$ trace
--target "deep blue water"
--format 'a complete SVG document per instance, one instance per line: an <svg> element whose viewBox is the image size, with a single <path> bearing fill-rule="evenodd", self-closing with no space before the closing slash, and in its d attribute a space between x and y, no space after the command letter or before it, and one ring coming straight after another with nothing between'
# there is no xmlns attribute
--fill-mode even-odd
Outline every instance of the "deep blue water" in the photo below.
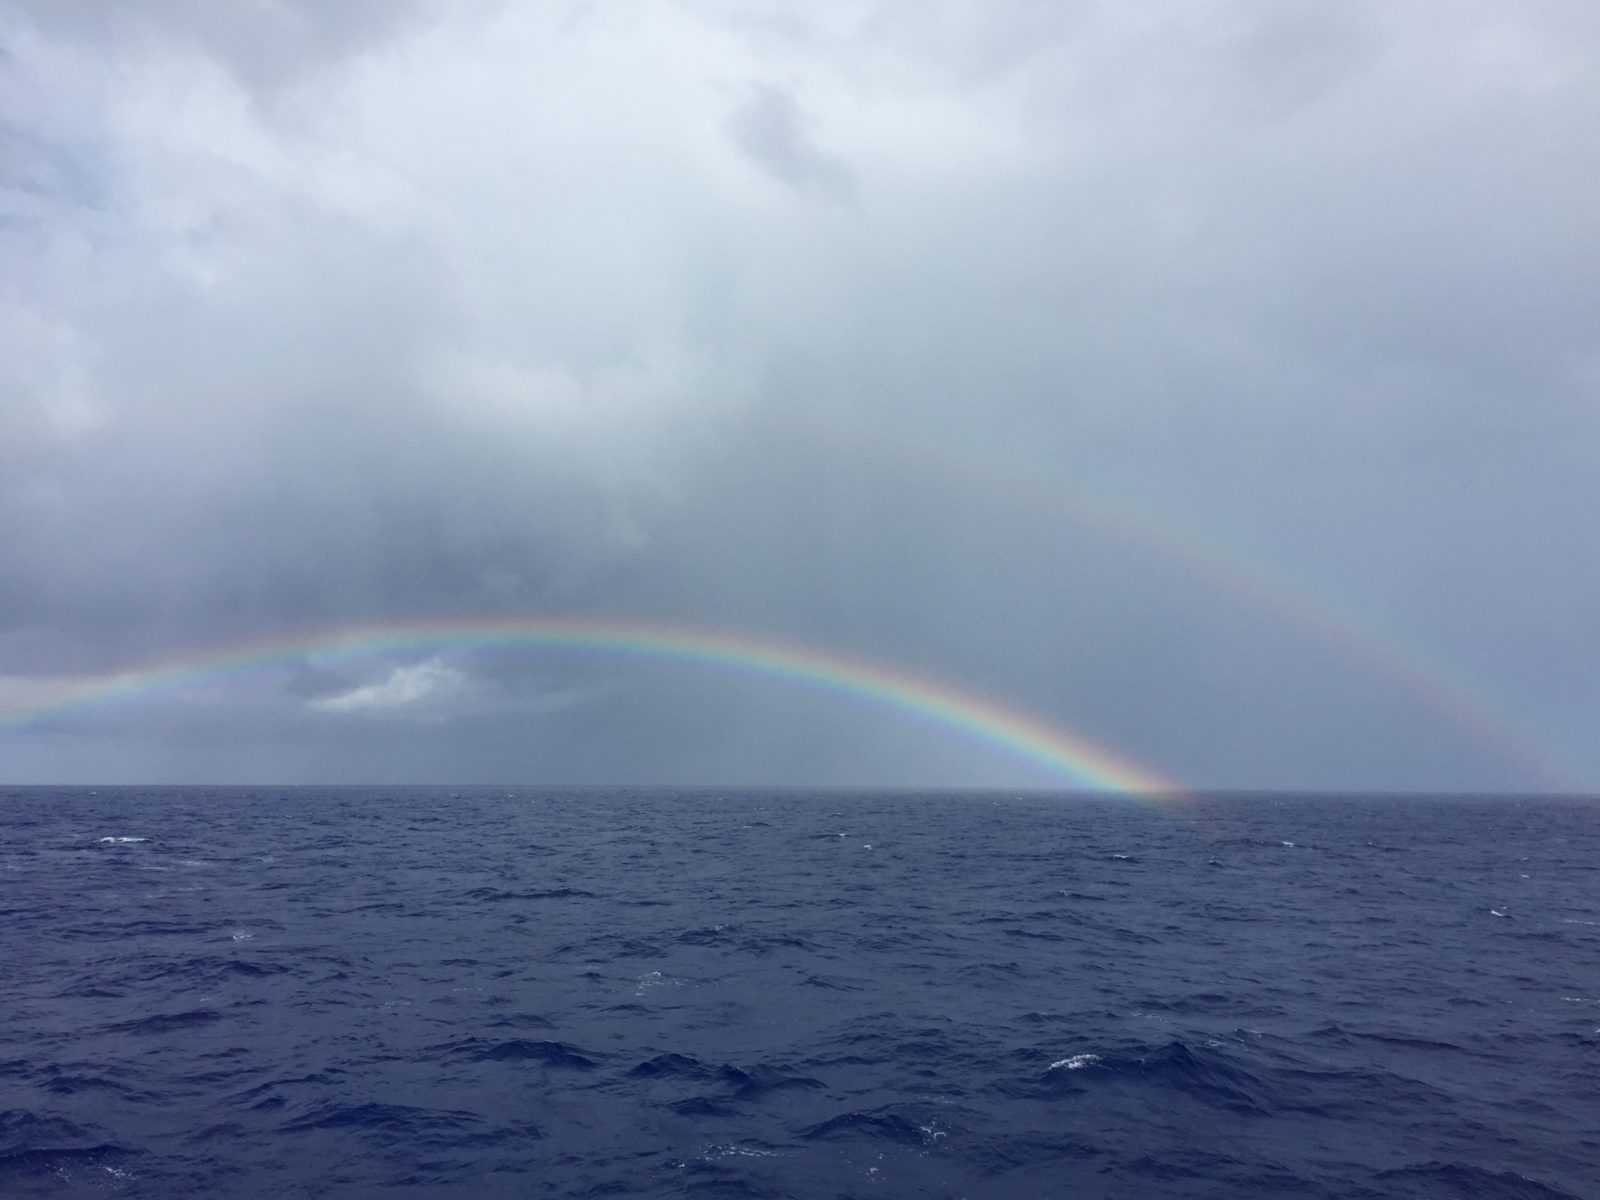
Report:
<svg viewBox="0 0 1600 1200"><path fill-rule="evenodd" d="M8 789L0 797L0 1196L274 1197L753 1196L812 1197L1600 1197L1600 805L1532 799L1197 798L1163 809L1126 801L1043 797L501 789Z"/></svg>

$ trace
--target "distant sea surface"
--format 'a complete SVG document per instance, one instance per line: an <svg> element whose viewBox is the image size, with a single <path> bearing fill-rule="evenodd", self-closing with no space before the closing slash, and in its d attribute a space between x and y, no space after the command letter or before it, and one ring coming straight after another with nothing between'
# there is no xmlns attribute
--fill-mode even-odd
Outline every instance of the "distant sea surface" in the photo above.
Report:
<svg viewBox="0 0 1600 1200"><path fill-rule="evenodd" d="M6 789L0 796L0 1197L1333 1197L1600 1198L1600 803L1516 798L1197 797L1168 804L1038 795L530 789Z"/></svg>

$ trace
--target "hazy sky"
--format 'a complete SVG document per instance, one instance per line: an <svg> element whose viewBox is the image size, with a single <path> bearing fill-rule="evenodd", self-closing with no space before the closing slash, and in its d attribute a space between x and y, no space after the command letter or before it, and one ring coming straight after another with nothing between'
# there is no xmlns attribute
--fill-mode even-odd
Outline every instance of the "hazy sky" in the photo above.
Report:
<svg viewBox="0 0 1600 1200"><path fill-rule="evenodd" d="M772 641L903 672L1011 707L1195 787L1600 788L1600 8L1587 1L939 0L603 3L347 0L13 0L0 11L0 722L0 780L459 780L949 784L1050 782L1028 762L873 702L690 662L445 644L287 658L261 669L204 674L30 722L13 718L119 673L332 631L475 617L589 616Z"/></svg>

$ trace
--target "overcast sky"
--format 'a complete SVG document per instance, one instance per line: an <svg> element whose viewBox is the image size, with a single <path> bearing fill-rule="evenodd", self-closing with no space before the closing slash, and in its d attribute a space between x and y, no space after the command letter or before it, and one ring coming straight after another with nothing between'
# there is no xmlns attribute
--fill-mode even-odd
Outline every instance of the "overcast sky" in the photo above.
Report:
<svg viewBox="0 0 1600 1200"><path fill-rule="evenodd" d="M1584 0L1280 3L1276 0L497 3L486 0L14 0L0 9L0 721L101 677L309 631L481 616L593 616L770 640L907 672L1028 713L1194 787L1461 789L1600 787L1600 9ZM0 731L0 781L453 780L957 785L1050 783L1025 761L873 703L687 663L447 645L309 658L152 689Z"/></svg>

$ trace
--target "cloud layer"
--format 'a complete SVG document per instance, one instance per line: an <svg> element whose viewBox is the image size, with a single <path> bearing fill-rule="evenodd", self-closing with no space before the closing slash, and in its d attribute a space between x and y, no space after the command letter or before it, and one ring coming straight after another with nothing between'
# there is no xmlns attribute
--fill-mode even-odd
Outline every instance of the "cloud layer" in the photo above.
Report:
<svg viewBox="0 0 1600 1200"><path fill-rule="evenodd" d="M664 5L37 3L0 16L0 696L22 713L88 678L324 628L482 614L594 613L764 634L910 668L1019 705L1198 786L1485 788L1600 784L1588 735L1596 718L1600 405L1600 216L1588 179L1600 106L1600 19L1579 4L1157 4L683 2ZM820 698L602 662L542 663L445 647L231 677L208 691L204 721L174 692L0 734L0 777L659 779L780 782L1041 782L1024 767ZM405 698L431 712L425 751Z"/></svg>

